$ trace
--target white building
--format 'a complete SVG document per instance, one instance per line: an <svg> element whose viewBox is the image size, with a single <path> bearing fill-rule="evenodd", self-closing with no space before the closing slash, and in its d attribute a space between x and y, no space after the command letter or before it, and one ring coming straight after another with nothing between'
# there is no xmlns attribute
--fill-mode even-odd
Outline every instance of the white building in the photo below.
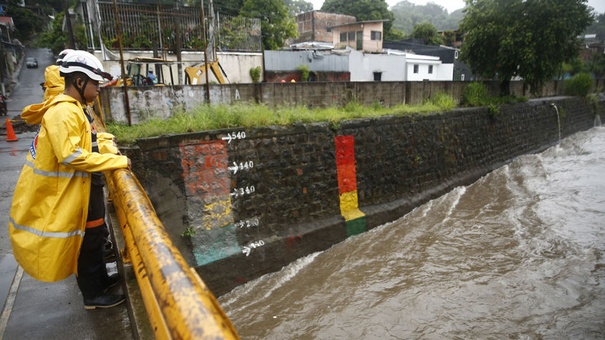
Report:
<svg viewBox="0 0 605 340"><path fill-rule="evenodd" d="M349 57L349 69L351 76L351 81L422 81L426 80L435 81L451 81L453 73L453 64L444 64L439 58L434 56L418 55L414 53L390 50L385 53L378 54L374 53L365 53L351 49Z"/></svg>

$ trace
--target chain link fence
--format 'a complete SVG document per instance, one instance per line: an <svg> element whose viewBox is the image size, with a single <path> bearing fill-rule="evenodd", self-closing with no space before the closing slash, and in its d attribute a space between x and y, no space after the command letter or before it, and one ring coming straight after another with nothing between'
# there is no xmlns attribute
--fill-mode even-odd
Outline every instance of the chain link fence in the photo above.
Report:
<svg viewBox="0 0 605 340"><path fill-rule="evenodd" d="M122 41L123 50L135 50L174 51L179 47L181 51L198 51L204 49L204 38L202 22L202 12L200 7L188 7L158 4L141 4L102 2L92 3L87 0L85 19L90 26L89 31L91 36L95 30L97 34L92 41L102 41L105 48L113 52L117 52L119 47L115 12L118 16ZM209 47L217 51L232 52L258 52L262 49L260 20L242 17L225 16L218 13L212 13L205 8L204 26ZM94 42L90 42L88 46L94 48Z"/></svg>

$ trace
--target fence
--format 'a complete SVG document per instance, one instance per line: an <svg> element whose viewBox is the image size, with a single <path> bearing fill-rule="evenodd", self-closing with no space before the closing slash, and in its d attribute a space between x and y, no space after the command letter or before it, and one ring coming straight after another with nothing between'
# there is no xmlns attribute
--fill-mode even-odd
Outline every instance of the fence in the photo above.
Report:
<svg viewBox="0 0 605 340"><path fill-rule="evenodd" d="M100 34L106 48L118 52L118 45L115 12L117 12L122 36L122 44L125 49L174 51L180 41L180 50L204 50L204 45L200 7L182 7L157 4L131 4L119 3L115 5L109 2L99 2L98 7L100 22L99 26ZM261 51L261 28L259 19L228 16L206 12L205 24L208 35L209 45L221 51Z"/></svg>

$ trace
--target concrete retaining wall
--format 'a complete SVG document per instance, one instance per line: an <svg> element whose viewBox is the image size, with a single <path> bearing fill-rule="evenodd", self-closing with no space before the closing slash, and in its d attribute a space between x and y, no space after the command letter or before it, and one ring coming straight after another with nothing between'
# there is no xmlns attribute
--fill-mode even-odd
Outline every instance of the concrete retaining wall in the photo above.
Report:
<svg viewBox="0 0 605 340"><path fill-rule="evenodd" d="M172 238L214 293L220 295L247 281L269 272L275 271L302 256L325 249L347 238L401 217L415 207L460 185L468 184L519 155L540 151L559 142L559 131L555 103L560 113L561 137L594 127L596 109L601 117L605 114L604 101L596 108L594 104L577 98L550 98L516 105L505 105L495 114L486 108L459 109L444 113L347 121L335 126L327 123L265 128L220 130L142 140L126 153L133 159L134 171L145 188Z"/></svg>
<svg viewBox="0 0 605 340"><path fill-rule="evenodd" d="M390 107L402 104L419 104L439 93L445 93L460 101L462 97L464 89L470 82L427 82L305 82L289 83L290 79L298 79L295 74L285 74L288 83L233 84L209 84L210 96L210 104L227 104L252 102L263 103L270 107L289 105L302 105L310 107L342 106L354 100L365 105L379 104ZM164 119L178 113L189 111L205 103L206 85L183 85L181 86L129 87L127 91L130 105L130 119L133 124L153 118ZM129 121L125 103L124 89L120 87L109 87L101 89L100 98L103 109L109 121L124 122ZM564 81L552 81L546 83L541 94L546 97L564 94ZM517 81L511 83L510 90L515 96L530 96L523 88L523 82ZM485 81L492 96L499 95L499 83L494 81ZM595 89L603 86L605 79L595 80ZM324 75L320 77L337 76L336 74ZM268 77L277 77L275 73Z"/></svg>

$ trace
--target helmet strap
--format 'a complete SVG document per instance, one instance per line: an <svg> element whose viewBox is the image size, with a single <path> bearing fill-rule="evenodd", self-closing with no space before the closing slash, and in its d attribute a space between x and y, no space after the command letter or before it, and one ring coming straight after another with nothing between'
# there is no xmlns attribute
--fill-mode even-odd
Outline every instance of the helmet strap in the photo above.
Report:
<svg viewBox="0 0 605 340"><path fill-rule="evenodd" d="M83 103L84 102L85 104L86 100L84 94L84 92L86 88L89 81L89 78L88 77L84 77L79 79L83 79L84 83L85 84L81 87L78 87L77 84L77 79L79 78L74 79L73 84L74 88L77 90L81 97Z"/></svg>

